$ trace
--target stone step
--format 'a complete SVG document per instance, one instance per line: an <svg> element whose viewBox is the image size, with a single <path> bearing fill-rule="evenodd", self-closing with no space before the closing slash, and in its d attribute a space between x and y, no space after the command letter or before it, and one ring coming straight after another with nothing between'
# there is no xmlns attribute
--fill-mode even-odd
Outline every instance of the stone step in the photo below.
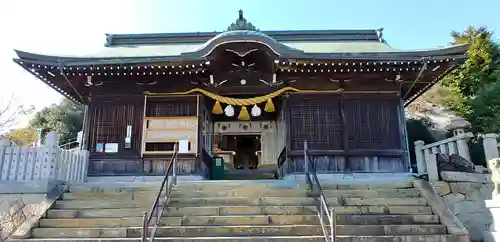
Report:
<svg viewBox="0 0 500 242"><path fill-rule="evenodd" d="M194 226L215 225L219 226L226 225L247 225L294 224L319 224L319 219L317 215L255 215L251 216L203 216L163 217L160 224L164 226ZM337 224L352 225L386 225L409 224L438 224L439 220L438 216L432 215L336 215ZM122 218L77 218L40 219L39 223L39 227L51 228L62 227L114 227L141 226L142 222L142 217L124 217Z"/></svg>
<svg viewBox="0 0 500 242"><path fill-rule="evenodd" d="M184 206L188 207L193 206L245 206L297 206L304 205L313 206L317 203L313 197L270 197L264 196L262 197L216 197L194 198L169 198L169 206ZM153 203L154 197L143 197L132 200L119 200L115 199L109 200L102 199L84 200L62 200L58 201L54 204L54 208L74 209L97 208L119 208L148 207ZM351 206L378 205L427 205L427 201L423 198L341 198L331 197L326 199L329 206L335 206L340 205Z"/></svg>
<svg viewBox="0 0 500 242"><path fill-rule="evenodd" d="M412 178L407 180L402 180L387 182L362 183L358 184L331 184L321 183L323 190L380 190L401 189L414 188L413 182Z"/></svg>
<svg viewBox="0 0 500 242"><path fill-rule="evenodd" d="M251 197L268 196L291 197L303 197L307 195L305 190L288 189L274 190L269 190L263 189L265 190L251 191L253 192L238 190L206 191L172 191L169 197L175 198L179 198L183 197L190 198L213 197L245 197L243 196ZM130 200L146 196L149 197L156 197L158 191L105 191L101 192L82 192L66 193L62 196L64 200L77 200L82 199L86 200L99 199L113 200L115 199L119 200L124 199Z"/></svg>
<svg viewBox="0 0 500 242"><path fill-rule="evenodd" d="M169 205L178 206L187 206L185 207L194 206L242 206L246 205L261 206L315 206L316 202L315 199L308 197L288 197L286 198L280 197L215 197L208 197L204 198L169 198ZM333 206L335 205L339 205L339 199L333 198L328 200L328 204Z"/></svg>
<svg viewBox="0 0 500 242"><path fill-rule="evenodd" d="M207 197L203 198L170 198L168 203L172 205L193 206L218 205L218 206L237 205L253 205L268 206L273 205L277 206L296 205L307 205L314 206L317 202L311 197L288 197L284 199L283 197L260 197L256 198L252 197ZM327 200L328 205L333 206L339 205L352 206L375 205L427 205L427 201L423 198L343 198L329 197Z"/></svg>
<svg viewBox="0 0 500 242"><path fill-rule="evenodd" d="M324 242L325 238L321 235L314 236L255 236L211 237L155 237L155 241L171 241L194 242L218 242L222 241L227 242L285 242L290 241L313 242ZM394 236L358 236L340 235L336 237L336 242L387 242L391 241L396 242L465 242L465 236L445 235L416 235ZM140 242L140 238L60 238L38 239L23 239L22 240L12 239L9 241L40 242L61 242L63 241L78 242Z"/></svg>
<svg viewBox="0 0 500 242"><path fill-rule="evenodd" d="M266 196L289 197L304 197L309 193L304 190L292 189L278 189L270 190L246 191L237 189L235 190L209 191L185 191L173 190L170 195L171 198L192 198L215 197L255 197ZM325 190L323 194L327 197L373 198L407 198L420 197L420 190L412 188L410 189L374 190ZM139 198L148 197L153 198L157 196L157 191L104 191L100 192L82 192L66 193L62 196L64 200L91 200L95 199L110 200L131 200Z"/></svg>
<svg viewBox="0 0 500 242"><path fill-rule="evenodd" d="M309 186L302 184L270 182L265 182L258 181L250 182L246 182L179 182L174 188L174 190L188 190L192 191L197 190L201 191L206 190L217 190L240 189L244 190L247 189L273 189L294 188L305 189ZM412 179L405 180L402 180L387 182L365 183L353 184L330 184L322 183L323 190L380 190L397 189L414 188Z"/></svg>
<svg viewBox="0 0 500 242"><path fill-rule="evenodd" d="M350 205L354 206L365 205L427 205L427 199L419 197L407 198L358 198L350 197L348 198L342 198L340 202L343 205ZM330 202L335 202L335 199L327 198L328 205L330 205Z"/></svg>
<svg viewBox="0 0 500 242"><path fill-rule="evenodd" d="M58 200L53 204L52 208L57 209L97 209L120 208L135 208L139 206L133 202L135 201L127 201L117 200L113 201L101 200ZM143 206L144 205L148 204L151 206L152 202L148 203L144 202Z"/></svg>
<svg viewBox="0 0 500 242"><path fill-rule="evenodd" d="M271 180L269 181L213 181L179 182L176 187L188 188L199 187L210 188L225 187L223 188L232 187L260 187L280 188L289 187L307 187L307 184L299 184L292 182L276 181ZM351 182L347 184L330 184L326 182L321 182L323 189L332 189L357 190L352 188L361 188L358 190L373 189L380 189L378 188L386 189L409 188L414 188L413 179L402 179L400 180L396 180L384 182L363 182L354 183L356 182Z"/></svg>
<svg viewBox="0 0 500 242"><path fill-rule="evenodd" d="M186 182L180 182L174 186L174 190L187 191L208 191L238 190L259 189L296 189L303 190L309 187L305 184L298 184L291 182L287 182L272 180L268 181L222 181L210 182L206 181ZM386 182L358 183L360 184L330 184L322 183L323 190L382 190L401 189L414 188L412 179L402 180ZM157 182L152 185L124 187L103 187L100 185L77 185L69 187L71 192L83 191L92 192L115 191L158 191L160 182Z"/></svg>
<svg viewBox="0 0 500 242"><path fill-rule="evenodd" d="M375 190L324 190L323 192L326 197L351 197L358 198L356 197L377 198L402 198L419 197L422 195L418 189L410 188L408 189L397 189Z"/></svg>
<svg viewBox="0 0 500 242"><path fill-rule="evenodd" d="M267 215L290 214L298 215L307 214L316 214L316 206L205 206L203 207L167 207L165 216L185 216L189 215L206 216L237 215ZM70 218L113 217L128 217L141 216L146 211L150 210L146 208L115 208L113 209L50 209L47 213L47 218ZM432 215L432 209L428 206L337 206L334 207L337 214L358 214L413 215Z"/></svg>
<svg viewBox="0 0 500 242"><path fill-rule="evenodd" d="M274 236L307 235L322 235L321 225L269 225L263 226L251 225L252 226L239 225L235 226L183 226L159 227L156 234L158 237L165 236L245 236L265 235ZM446 234L446 228L442 225L339 225L335 227L337 235L383 236L386 235L409 235ZM34 228L31 235L35 238L79 238L92 237L115 238L140 237L141 233L141 227L122 227L118 228Z"/></svg>

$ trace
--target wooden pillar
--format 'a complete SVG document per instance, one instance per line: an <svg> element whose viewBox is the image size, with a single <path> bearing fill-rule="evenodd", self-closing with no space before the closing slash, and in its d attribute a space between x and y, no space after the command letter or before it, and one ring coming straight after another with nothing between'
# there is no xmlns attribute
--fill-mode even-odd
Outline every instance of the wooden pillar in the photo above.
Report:
<svg viewBox="0 0 500 242"><path fill-rule="evenodd" d="M349 160L349 151L348 134L349 130L348 129L346 116L345 111L345 105L347 100L345 96L346 95L342 93L339 103L340 105L340 113L342 121L342 126L341 130L342 134L342 147L346 155L344 155L345 168L344 172L347 173L347 172L351 173L351 168ZM341 83L341 87L343 88L343 80Z"/></svg>
<svg viewBox="0 0 500 242"><path fill-rule="evenodd" d="M204 116L207 115L204 111L204 106L202 106L202 102L200 101L201 97L198 93L196 96L196 114L198 122L197 129L197 136L196 140L197 148L197 156L201 156L202 149L204 148L204 142L199 142L203 139L202 132L204 132L203 128ZM208 151L210 150L205 150L210 154L212 153Z"/></svg>
<svg viewBox="0 0 500 242"><path fill-rule="evenodd" d="M82 129L82 136L81 145L80 143L81 150L88 150L89 146L90 124L91 120L89 116L90 111L89 110L89 106L88 104L84 106L84 115Z"/></svg>
<svg viewBox="0 0 500 242"><path fill-rule="evenodd" d="M409 142L407 130L406 125L404 106L403 100L399 94L399 104L397 105L398 113L399 124L400 124L399 128L400 132L401 140L400 148L404 149L407 152L401 156L402 159L408 166L409 171L411 171L411 162L409 150Z"/></svg>
<svg viewBox="0 0 500 242"><path fill-rule="evenodd" d="M283 122L284 122L285 132L285 143L284 141L285 149L285 160L290 159L288 162L285 162L286 167L284 168L285 170L285 175L289 173L292 169L292 166L293 160L289 158L288 154L291 149L290 128L290 110L288 106L289 102L289 97L290 96L287 95L283 96L282 108L283 110L282 115L284 115Z"/></svg>

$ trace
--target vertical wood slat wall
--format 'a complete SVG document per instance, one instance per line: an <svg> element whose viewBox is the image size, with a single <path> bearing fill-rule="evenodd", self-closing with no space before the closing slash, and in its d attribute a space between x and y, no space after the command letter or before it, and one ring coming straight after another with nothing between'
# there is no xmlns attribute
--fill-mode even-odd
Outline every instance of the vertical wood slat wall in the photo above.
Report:
<svg viewBox="0 0 500 242"><path fill-rule="evenodd" d="M90 128L89 132L90 136L89 141L89 150L92 152L96 152L96 143L118 143L118 153L126 156L129 155L139 155L141 142L142 130L142 115L143 105L139 100L134 102L129 101L125 102L94 102L89 106L90 110ZM132 140L130 149L124 149L124 140L126 135L127 125L132 125Z"/></svg>
<svg viewBox="0 0 500 242"><path fill-rule="evenodd" d="M142 97L134 98L127 98L123 97L112 100L103 100L95 99L89 106L89 133L88 146L90 153L89 172L95 175L100 174L139 173L148 172L143 169L150 170L149 172L161 172L154 169L147 168L155 166L149 163L145 166L143 161L140 157L143 122L144 99ZM155 117L188 116L196 116L197 104L196 97L190 96L182 97L150 98L147 103L146 110L146 116ZM119 148L117 153L112 153L96 152L96 143L118 143ZM128 124L132 126L132 145L130 149L125 149L126 128Z"/></svg>
<svg viewBox="0 0 500 242"><path fill-rule="evenodd" d="M347 132L347 145L349 149L402 149L401 145L398 112L398 100L388 99L349 99L344 101L344 110L347 122L345 129Z"/></svg>
<svg viewBox="0 0 500 242"><path fill-rule="evenodd" d="M320 155L311 158L318 162L317 167L324 172L343 172L347 171L358 172L399 172L407 169L403 162L402 155L355 155L356 151L377 150L405 150L401 141L399 118L399 97L395 95L391 97L365 96L343 96L339 94L293 94L287 99L290 147L291 151L303 151L303 143L306 139L310 150L323 151L336 151L342 153L338 155ZM303 158L299 157L292 158L291 172L300 172L303 168Z"/></svg>

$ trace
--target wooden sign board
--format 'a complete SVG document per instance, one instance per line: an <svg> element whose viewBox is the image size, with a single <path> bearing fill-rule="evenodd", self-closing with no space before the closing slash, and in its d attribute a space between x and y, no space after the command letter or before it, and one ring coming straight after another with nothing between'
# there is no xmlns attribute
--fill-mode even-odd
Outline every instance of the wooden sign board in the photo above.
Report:
<svg viewBox="0 0 500 242"><path fill-rule="evenodd" d="M167 153L172 151L146 151L145 148L147 143L175 143L181 140L189 140L189 153L196 153L197 149L198 127L198 118L195 116L189 116L185 117L145 117L145 125L143 135L143 154L152 154Z"/></svg>

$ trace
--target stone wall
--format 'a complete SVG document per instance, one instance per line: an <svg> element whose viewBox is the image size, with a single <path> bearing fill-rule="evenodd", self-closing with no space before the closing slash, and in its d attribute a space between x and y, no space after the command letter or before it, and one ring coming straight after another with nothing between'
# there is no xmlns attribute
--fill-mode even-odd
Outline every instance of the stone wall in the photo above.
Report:
<svg viewBox="0 0 500 242"><path fill-rule="evenodd" d="M434 188L447 204L450 209L461 221L467 229L472 240L475 241L483 241L483 232L487 231L492 222L492 217L489 211L485 206L485 200L490 200L493 189L493 183L491 183L491 175L488 174L453 172L441 172L442 181L432 182Z"/></svg>
<svg viewBox="0 0 500 242"><path fill-rule="evenodd" d="M15 237L18 233L21 237L31 231L31 229L62 193L68 188L60 182L56 181L32 181L28 182L6 181L0 182L0 241L4 241L10 237Z"/></svg>
<svg viewBox="0 0 500 242"><path fill-rule="evenodd" d="M37 210L39 203L44 199L45 195L43 194L0 194L0 241L5 241L6 238L11 234L29 217L35 214Z"/></svg>

